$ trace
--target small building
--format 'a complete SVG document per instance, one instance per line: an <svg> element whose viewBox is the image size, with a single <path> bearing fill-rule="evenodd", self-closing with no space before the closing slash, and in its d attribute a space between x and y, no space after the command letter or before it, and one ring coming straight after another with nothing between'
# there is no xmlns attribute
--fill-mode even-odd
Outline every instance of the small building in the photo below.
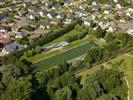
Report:
<svg viewBox="0 0 133 100"><path fill-rule="evenodd" d="M19 38L20 39L26 37L28 35L24 32L17 32L15 38Z"/></svg>
<svg viewBox="0 0 133 100"><path fill-rule="evenodd" d="M131 28L127 30L127 33L132 36L133 36L133 28Z"/></svg>
<svg viewBox="0 0 133 100"><path fill-rule="evenodd" d="M57 45L59 45L63 47L67 46L68 44L69 46L69 43L65 41L61 42Z"/></svg>
<svg viewBox="0 0 133 100"><path fill-rule="evenodd" d="M107 29L110 25L110 23L106 22L100 22L98 25L103 29Z"/></svg>

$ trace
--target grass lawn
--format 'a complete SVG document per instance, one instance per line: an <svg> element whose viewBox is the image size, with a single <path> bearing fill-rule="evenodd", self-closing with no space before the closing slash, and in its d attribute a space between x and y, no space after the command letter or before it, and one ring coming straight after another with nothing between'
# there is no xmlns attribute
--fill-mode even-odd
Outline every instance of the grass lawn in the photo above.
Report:
<svg viewBox="0 0 133 100"><path fill-rule="evenodd" d="M70 50L64 52L53 56L43 60L39 62L35 63L35 65L37 65L39 69L44 68L48 68L48 67L57 65L63 63L65 61L67 61L75 58L80 56L81 55L85 54L88 50L93 44L89 43L88 43L86 44L85 44Z"/></svg>

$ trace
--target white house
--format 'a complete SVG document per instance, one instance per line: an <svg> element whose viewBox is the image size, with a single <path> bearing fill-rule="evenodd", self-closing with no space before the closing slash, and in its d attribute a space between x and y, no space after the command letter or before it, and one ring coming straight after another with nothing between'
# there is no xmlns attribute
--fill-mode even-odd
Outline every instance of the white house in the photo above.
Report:
<svg viewBox="0 0 133 100"><path fill-rule="evenodd" d="M22 32L17 32L15 38L19 38L19 39L23 38L27 36L26 33Z"/></svg>
<svg viewBox="0 0 133 100"><path fill-rule="evenodd" d="M118 29L116 24L115 23L111 23L111 24L108 29L107 32L114 32L118 30L116 29Z"/></svg>
<svg viewBox="0 0 133 100"><path fill-rule="evenodd" d="M49 13L48 12L47 16L50 20L51 19L53 18L51 14Z"/></svg>
<svg viewBox="0 0 133 100"><path fill-rule="evenodd" d="M131 28L127 30L127 33L133 36L133 29Z"/></svg>
<svg viewBox="0 0 133 100"><path fill-rule="evenodd" d="M107 29L110 25L110 23L106 22L100 22L98 25L103 29Z"/></svg>
<svg viewBox="0 0 133 100"><path fill-rule="evenodd" d="M31 15L28 17L32 20L35 19L33 15Z"/></svg>
<svg viewBox="0 0 133 100"><path fill-rule="evenodd" d="M57 19L61 19L62 17L59 15L56 16Z"/></svg>
<svg viewBox="0 0 133 100"><path fill-rule="evenodd" d="M44 17L44 13L41 11L40 10L39 15L42 17Z"/></svg>
<svg viewBox="0 0 133 100"><path fill-rule="evenodd" d="M115 8L118 9L122 9L122 6L118 3Z"/></svg>

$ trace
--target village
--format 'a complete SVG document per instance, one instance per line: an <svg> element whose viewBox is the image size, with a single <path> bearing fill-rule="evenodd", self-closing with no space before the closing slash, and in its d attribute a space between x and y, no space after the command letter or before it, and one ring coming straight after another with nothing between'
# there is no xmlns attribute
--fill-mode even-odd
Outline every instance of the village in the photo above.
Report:
<svg viewBox="0 0 133 100"><path fill-rule="evenodd" d="M52 31L63 27L72 23L75 19L79 19L79 17L82 21L82 24L88 27L90 26L92 22L96 24L97 25L93 28L94 30L99 26L104 30L108 31L106 32L111 32L120 31L133 35L133 8L131 7L124 7L124 5L116 0L114 0L115 4L100 4L100 2L94 1L89 5L85 0L81 2L79 1L81 0L70 0L58 1L54 2L50 0L35 0L31 2L30 0L13 0L13 2L14 6L8 6L1 8L0 9L0 56L3 56L12 52L16 50L21 50L22 48L26 48L32 43L34 39L39 39L42 35L47 34L51 34ZM45 48L41 48L45 51L47 51L47 48L50 50L52 48L58 48L64 45L68 45L67 41L62 41L63 44L57 44L57 45L50 48L50 47ZM7 4L4 0L0 0L0 5L5 5Z"/></svg>

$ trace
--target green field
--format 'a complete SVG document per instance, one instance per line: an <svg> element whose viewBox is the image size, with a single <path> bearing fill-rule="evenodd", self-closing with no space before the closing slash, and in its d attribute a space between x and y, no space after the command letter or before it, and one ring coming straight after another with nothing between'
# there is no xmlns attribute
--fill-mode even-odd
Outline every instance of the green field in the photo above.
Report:
<svg viewBox="0 0 133 100"><path fill-rule="evenodd" d="M40 69L41 68L45 68L51 66L55 66L64 62L65 61L67 61L75 58L80 56L81 55L85 54L88 50L93 44L92 43L88 43L86 44L85 44L76 48L72 49L67 51L53 56L43 60L39 62L35 63L39 68Z"/></svg>

